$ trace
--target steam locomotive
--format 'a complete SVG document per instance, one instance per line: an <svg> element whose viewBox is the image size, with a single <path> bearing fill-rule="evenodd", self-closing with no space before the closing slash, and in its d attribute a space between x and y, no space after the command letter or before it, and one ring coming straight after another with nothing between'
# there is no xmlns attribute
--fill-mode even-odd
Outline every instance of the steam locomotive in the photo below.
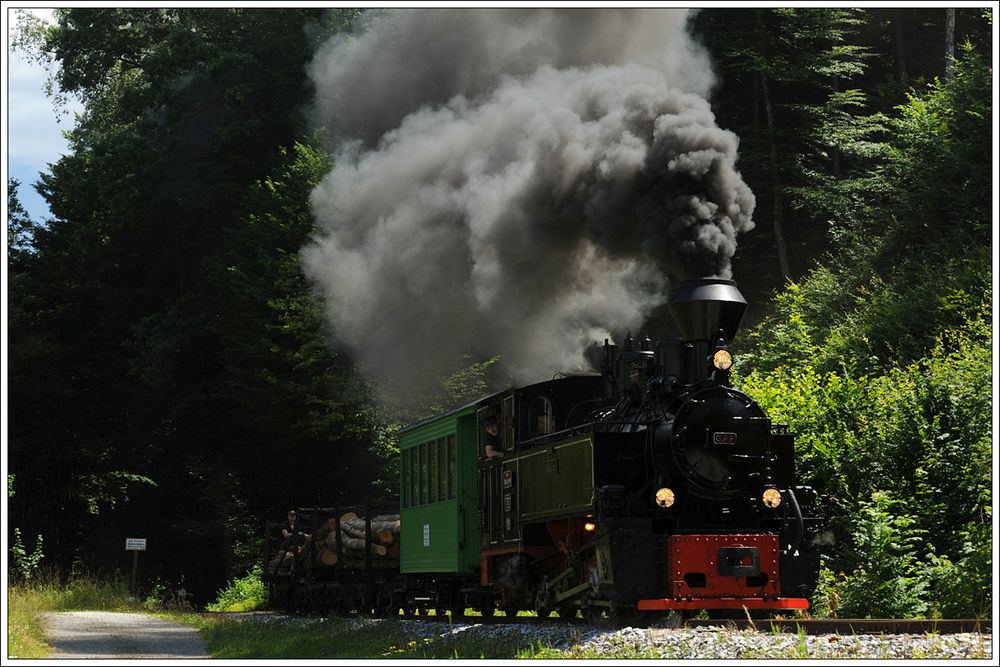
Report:
<svg viewBox="0 0 1000 667"><path fill-rule="evenodd" d="M461 615L469 606L485 615L533 610L540 615L628 615L652 611L730 611L806 609L819 572L817 496L812 489L796 484L793 437L786 427L772 423L758 403L728 382L734 359L730 347L747 305L733 281L708 278L683 282L669 302L680 336L653 342L626 337L621 348L605 340L601 356L601 373L571 375L493 394L447 413L409 426L400 432L399 569L373 569L370 557L352 567L325 568L307 549L288 574L268 577L275 600L295 601L296 606L317 606L380 613L434 609ZM493 444L504 456L484 458L487 422L500 423ZM302 509L299 517L336 523L339 510Z"/></svg>

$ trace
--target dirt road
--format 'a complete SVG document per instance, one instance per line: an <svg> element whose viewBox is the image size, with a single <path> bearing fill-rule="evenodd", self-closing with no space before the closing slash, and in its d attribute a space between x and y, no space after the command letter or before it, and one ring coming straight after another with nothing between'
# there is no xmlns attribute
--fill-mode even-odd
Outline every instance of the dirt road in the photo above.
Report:
<svg viewBox="0 0 1000 667"><path fill-rule="evenodd" d="M46 619L48 639L52 647L52 658L132 659L139 658L158 659L209 658L203 641L193 629L154 617L139 614L104 612L63 612L46 614Z"/></svg>

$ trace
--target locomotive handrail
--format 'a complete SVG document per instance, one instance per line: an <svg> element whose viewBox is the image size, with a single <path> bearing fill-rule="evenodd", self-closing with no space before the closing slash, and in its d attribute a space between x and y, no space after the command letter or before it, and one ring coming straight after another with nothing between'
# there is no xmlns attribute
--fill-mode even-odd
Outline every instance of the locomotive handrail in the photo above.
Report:
<svg viewBox="0 0 1000 667"><path fill-rule="evenodd" d="M568 435L601 432L594 427L600 425L601 427L612 426L642 426L649 427L657 424L659 420L645 420L641 421L637 420L609 421L591 422L575 426L551 433L520 441L518 444L522 446L531 446L564 436Z"/></svg>

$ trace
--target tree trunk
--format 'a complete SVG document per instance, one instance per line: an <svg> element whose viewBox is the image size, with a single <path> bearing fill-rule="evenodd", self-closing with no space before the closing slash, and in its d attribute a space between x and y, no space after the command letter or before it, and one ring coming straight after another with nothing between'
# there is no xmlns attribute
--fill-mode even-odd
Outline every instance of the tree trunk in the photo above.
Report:
<svg viewBox="0 0 1000 667"><path fill-rule="evenodd" d="M893 14L892 22L894 26L894 41L898 76L903 87L909 88L905 33L905 11L900 10L896 10Z"/></svg>
<svg viewBox="0 0 1000 667"><path fill-rule="evenodd" d="M954 69L955 47L954 40L955 18L955 8L948 8L946 11L946 25L945 48L945 78L950 81L954 76Z"/></svg>
<svg viewBox="0 0 1000 667"><path fill-rule="evenodd" d="M766 118L771 167L771 184L773 204L773 226L780 271L785 282L791 282L791 273L783 230L781 185L780 181L778 155L774 117L766 72L760 71L760 78L761 88Z"/></svg>
<svg viewBox="0 0 1000 667"><path fill-rule="evenodd" d="M835 144L831 146L831 169L834 176L839 178L841 170L840 161L840 153L839 146ZM834 76L832 84L834 93L840 92L840 77Z"/></svg>

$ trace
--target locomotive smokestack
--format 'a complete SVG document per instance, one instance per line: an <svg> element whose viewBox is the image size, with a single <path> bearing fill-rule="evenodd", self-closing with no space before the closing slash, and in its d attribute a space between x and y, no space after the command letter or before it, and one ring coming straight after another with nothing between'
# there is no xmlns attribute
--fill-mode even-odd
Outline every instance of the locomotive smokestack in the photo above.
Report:
<svg viewBox="0 0 1000 667"><path fill-rule="evenodd" d="M747 306L745 299L737 288L735 281L716 278L703 278L684 281L680 284L670 300L670 309L683 338L689 341L704 341L711 340L719 329L724 331L726 340L732 340L738 330Z"/></svg>

